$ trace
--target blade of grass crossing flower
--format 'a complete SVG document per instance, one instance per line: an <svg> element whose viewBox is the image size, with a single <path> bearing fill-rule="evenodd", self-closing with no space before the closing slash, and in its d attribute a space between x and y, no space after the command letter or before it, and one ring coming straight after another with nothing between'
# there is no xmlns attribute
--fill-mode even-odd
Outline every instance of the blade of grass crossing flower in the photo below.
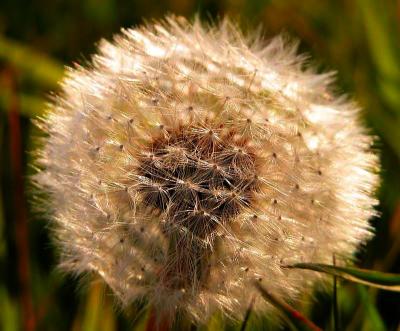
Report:
<svg viewBox="0 0 400 331"><path fill-rule="evenodd" d="M274 306L279 311L280 311L286 322L288 322L289 327L294 331L298 330L319 331L323 331L311 321L304 316L299 312L286 303L277 298L267 291L262 285L257 282L255 285L260 292L264 299Z"/></svg>
<svg viewBox="0 0 400 331"><path fill-rule="evenodd" d="M334 275L347 280L358 283L382 289L387 290L393 291L400 292L400 275L396 274L386 273L371 270L349 267L342 267L330 265L323 264L307 263L299 263L285 267L289 268L293 268L310 270L329 274Z"/></svg>

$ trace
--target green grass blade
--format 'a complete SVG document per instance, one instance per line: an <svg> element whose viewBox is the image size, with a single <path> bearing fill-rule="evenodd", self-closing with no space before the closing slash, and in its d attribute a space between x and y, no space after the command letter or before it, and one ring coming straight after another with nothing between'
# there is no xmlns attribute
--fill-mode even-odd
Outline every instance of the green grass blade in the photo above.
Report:
<svg viewBox="0 0 400 331"><path fill-rule="evenodd" d="M333 330L335 331L339 331L340 329L340 320L339 316L338 299L337 279L337 276L333 276L333 300L332 304L333 312ZM334 254L333 257L333 264L336 265L336 259Z"/></svg>
<svg viewBox="0 0 400 331"><path fill-rule="evenodd" d="M99 282L93 282L89 290L82 319L81 329L84 331L116 331L116 322L113 309L111 304L108 299L105 295L106 287L103 283Z"/></svg>
<svg viewBox="0 0 400 331"><path fill-rule="evenodd" d="M290 268L304 269L330 274L354 282L378 288L393 291L400 292L400 275L396 274L386 273L376 271L351 267L342 267L330 265L313 263L300 263L292 265L285 267Z"/></svg>
<svg viewBox="0 0 400 331"><path fill-rule="evenodd" d="M394 29L390 29L390 23L388 17L382 10L383 6L379 1L373 0L359 0L358 3L362 14L368 43L372 59L377 69L379 76L378 81L382 96L388 105L399 115L400 97L399 87L400 81L400 70L399 49L393 38Z"/></svg>
<svg viewBox="0 0 400 331"><path fill-rule="evenodd" d="M46 99L40 98L34 96L23 94L18 94L19 109L22 116L33 118L39 116L43 114L46 107ZM0 111L3 109L9 109L11 100L11 95L5 90L0 91Z"/></svg>
<svg viewBox="0 0 400 331"><path fill-rule="evenodd" d="M6 253L6 247L7 249L6 242L5 223L4 211L3 204L3 195L2 190L3 186L2 179L0 176L0 258L1 260ZM2 121L0 124L0 164L4 164L6 160L3 160L3 155L6 153L3 151L5 143L3 144L2 138L3 140L4 125Z"/></svg>
<svg viewBox="0 0 400 331"><path fill-rule="evenodd" d="M397 56L395 45L393 42L392 36L389 29L390 25L385 14L382 11L382 4L374 0L359 0L358 3L361 10L363 19L365 24L366 34L372 55L374 61L382 75L392 79L398 80L400 77L400 62Z"/></svg>
<svg viewBox="0 0 400 331"><path fill-rule="evenodd" d="M245 331L248 324L253 307L255 299L254 297L251 301L247 310L244 318L242 323L241 324L240 331Z"/></svg>
<svg viewBox="0 0 400 331"><path fill-rule="evenodd" d="M225 328L225 322L222 314L220 313L215 313L211 318L206 327L205 330L210 331L224 330ZM202 330L201 328L200 330Z"/></svg>
<svg viewBox="0 0 400 331"><path fill-rule="evenodd" d="M103 288L100 283L94 283L89 290L87 300L82 319L82 330L89 331L94 331L99 328L99 324L101 308L102 302Z"/></svg>
<svg viewBox="0 0 400 331"><path fill-rule="evenodd" d="M280 311L282 315L292 330L296 331L298 330L319 331L323 331L321 329L308 319L299 312L286 303L279 299L274 296L265 289L262 285L257 282L255 285L265 300L267 301Z"/></svg>
<svg viewBox="0 0 400 331"><path fill-rule="evenodd" d="M9 296L5 288L1 287L0 290L0 301L1 305L0 316L0 329L6 331L15 331L20 330L19 308L17 303L13 301Z"/></svg>
<svg viewBox="0 0 400 331"><path fill-rule="evenodd" d="M149 319L150 315L151 307L147 306L146 306L136 311L135 315L130 322L132 324L130 324L132 331L145 331L147 326L147 323Z"/></svg>
<svg viewBox="0 0 400 331"><path fill-rule="evenodd" d="M386 327L374 303L374 300L371 295L365 287L359 284L357 287L360 298L365 310L364 317L361 330L366 331L387 331Z"/></svg>

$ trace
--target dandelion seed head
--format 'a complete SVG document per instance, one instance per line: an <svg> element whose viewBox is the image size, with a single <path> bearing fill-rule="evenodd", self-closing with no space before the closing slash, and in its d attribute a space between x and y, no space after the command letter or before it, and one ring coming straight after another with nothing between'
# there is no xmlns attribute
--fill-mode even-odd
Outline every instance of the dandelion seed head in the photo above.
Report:
<svg viewBox="0 0 400 331"><path fill-rule="evenodd" d="M93 272L101 276L124 305L143 299L153 305L158 312L173 315L178 310L185 310L193 320L203 322L217 309L234 318L242 318L255 292L253 281L261 281L270 292L281 298L293 300L313 286L322 276L283 267L294 262L331 263L333 255L351 260L358 247L372 236L368 220L374 213L375 200L372 195L377 183L377 156L370 150L373 140L359 122L357 105L331 93L332 75L305 70L303 57L296 54L296 47L278 36L265 45L244 36L226 19L215 27L205 27L197 20L192 24L180 18L169 17L141 28L123 30L111 42L103 40L89 67L71 67L62 83L62 92L55 98L40 125L47 134L37 160L41 169L34 180L49 193L55 236L61 248L61 266L67 270L78 274ZM257 312L268 312L274 309L265 302L257 299L252 309Z"/></svg>

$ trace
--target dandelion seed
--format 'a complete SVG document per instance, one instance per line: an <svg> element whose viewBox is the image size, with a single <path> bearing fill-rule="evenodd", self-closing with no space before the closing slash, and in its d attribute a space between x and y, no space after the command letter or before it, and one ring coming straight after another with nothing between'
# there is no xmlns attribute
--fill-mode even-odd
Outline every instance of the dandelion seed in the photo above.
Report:
<svg viewBox="0 0 400 331"><path fill-rule="evenodd" d="M205 28L197 19L193 24L169 16L165 21L134 29L123 30L112 42L102 41L90 67L71 68L62 84L62 93L53 102L41 125L47 133L37 161L42 170L35 177L36 183L49 193L55 236L61 248L61 265L68 271L77 273L94 272L100 275L124 305L144 298L160 315L173 317L177 310L184 310L194 321L203 322L217 309L234 318L243 318L250 300L255 294L254 281L260 281L276 297L294 300L324 276L282 268L282 264L302 261L330 263L333 255L350 259L359 246L372 236L368 220L373 214L373 194L377 181L377 157L370 149L372 140L358 122L358 109L353 103L335 97L330 90L331 75L304 71L302 57L294 54L292 46L279 36L264 45L242 36L227 19L215 28ZM262 300L255 300L253 307L254 312L273 312L273 308Z"/></svg>

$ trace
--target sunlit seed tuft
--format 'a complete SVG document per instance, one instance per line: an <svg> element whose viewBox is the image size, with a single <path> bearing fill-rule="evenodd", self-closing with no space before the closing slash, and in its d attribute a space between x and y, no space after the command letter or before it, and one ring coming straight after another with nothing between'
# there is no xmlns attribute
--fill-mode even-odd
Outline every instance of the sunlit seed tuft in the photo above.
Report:
<svg viewBox="0 0 400 331"><path fill-rule="evenodd" d="M77 273L95 272L103 278L125 306L138 299L146 299L160 315L172 318L176 311L185 311L194 321L203 322L217 309L234 318L242 318L256 292L253 281L258 281L275 296L292 301L307 291L324 276L286 268L282 265L298 262L331 263L333 255L346 261L372 235L368 220L374 214L372 194L377 184L377 157L370 149L372 139L359 124L357 106L341 97L336 98L330 90L331 74L318 74L304 68L303 57L295 55L295 47L279 36L262 46L258 38L245 37L226 19L215 27L203 27L198 20L191 24L180 18L169 17L164 21L133 29L122 30L112 42L102 41L90 67L72 67L62 83L62 92L55 98L40 125L47 134L37 160L41 170L35 177L36 183L50 194L49 208L53 216L54 235L61 249L61 265L65 270ZM273 308L260 298L253 305L254 312L274 312Z"/></svg>

